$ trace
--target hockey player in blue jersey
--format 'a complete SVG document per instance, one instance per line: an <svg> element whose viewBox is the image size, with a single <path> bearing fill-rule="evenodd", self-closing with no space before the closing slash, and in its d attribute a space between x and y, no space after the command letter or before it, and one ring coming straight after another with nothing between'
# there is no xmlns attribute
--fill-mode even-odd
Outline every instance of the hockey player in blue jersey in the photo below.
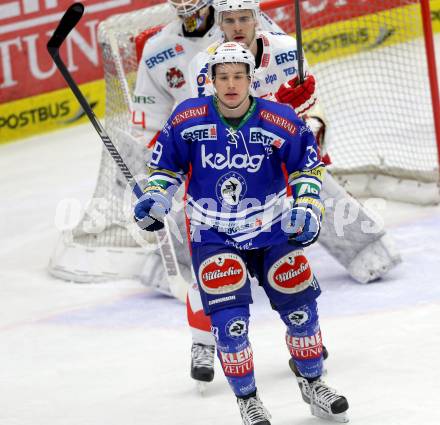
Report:
<svg viewBox="0 0 440 425"><path fill-rule="evenodd" d="M252 349L248 339L249 305L252 301L249 273L256 277L287 328L286 340L287 346L300 374L298 379L304 401L309 404L313 415L346 423L347 399L322 382L322 344L316 300L320 293L319 285L304 254L303 247L314 242L319 234L323 209L319 194L325 169L320 159L312 132L296 115L291 107L249 96L249 90L255 66L254 56L240 44L230 41L219 46L209 60L209 73L216 91L214 96L187 100L177 106L159 136L149 165L151 169L144 195L135 206L135 217L141 227L150 232L163 228L163 219L170 209L173 196L187 174L187 201L186 212L189 218L193 268L196 275L205 313L210 315L219 358L225 375L236 397L244 425L270 425L270 415L259 398L255 381ZM284 166L290 178L286 185Z"/></svg>

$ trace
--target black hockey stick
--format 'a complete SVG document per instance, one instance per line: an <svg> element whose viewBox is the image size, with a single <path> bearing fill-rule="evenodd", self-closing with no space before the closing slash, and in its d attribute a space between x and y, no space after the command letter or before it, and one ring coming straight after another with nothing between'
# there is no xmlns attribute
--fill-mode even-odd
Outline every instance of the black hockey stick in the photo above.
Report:
<svg viewBox="0 0 440 425"><path fill-rule="evenodd" d="M70 6L66 11L56 29L47 44L47 48L49 53L63 77L72 91L100 137L102 141L136 195L139 198L144 194L138 184L105 130L96 116L88 102L83 95L61 58L59 52L61 46L69 34L79 22L84 12L84 5L78 2Z"/></svg>
<svg viewBox="0 0 440 425"><path fill-rule="evenodd" d="M84 4L77 2L70 6L66 11L56 29L47 44L48 51L54 62L85 112L103 142L109 153L132 188L138 199L144 194L123 159L89 104L83 95L61 58L59 52L61 46L69 34L79 22L84 12ZM173 250L170 246L170 233L166 224L165 227L156 232L156 236L168 277L174 279L183 278L180 272L175 254ZM153 222L151 220L162 222L152 217L147 217L137 223L142 229ZM180 299L184 300L185 294L181 294L178 288L172 286L173 282L169 281L170 285L171 293Z"/></svg>
<svg viewBox="0 0 440 425"><path fill-rule="evenodd" d="M304 60L303 56L302 37L301 13L300 10L300 0L295 0L295 28L296 32L297 54L298 71L299 81L301 85L304 81L304 75L303 64Z"/></svg>

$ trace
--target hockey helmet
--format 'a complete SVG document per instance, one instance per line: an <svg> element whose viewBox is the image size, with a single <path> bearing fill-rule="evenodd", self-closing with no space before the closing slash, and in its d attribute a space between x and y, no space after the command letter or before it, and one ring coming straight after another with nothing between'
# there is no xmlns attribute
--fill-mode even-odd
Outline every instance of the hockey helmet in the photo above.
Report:
<svg viewBox="0 0 440 425"><path fill-rule="evenodd" d="M218 46L214 53L209 57L208 64L208 74L211 80L213 80L215 75L214 70L215 65L219 64L232 63L242 63L246 64L249 68L249 75L252 79L254 73L255 67L255 59L251 51L247 49L247 47L240 43L236 42L227 42Z"/></svg>
<svg viewBox="0 0 440 425"><path fill-rule="evenodd" d="M216 22L219 24L221 23L221 15L223 12L232 11L251 10L253 13L256 19L258 19L260 12L260 0L214 0L213 4L215 11Z"/></svg>

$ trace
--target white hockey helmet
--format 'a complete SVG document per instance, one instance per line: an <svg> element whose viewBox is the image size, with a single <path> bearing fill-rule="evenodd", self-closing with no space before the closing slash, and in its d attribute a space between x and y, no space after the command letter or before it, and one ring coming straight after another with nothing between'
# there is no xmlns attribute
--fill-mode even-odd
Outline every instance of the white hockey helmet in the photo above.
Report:
<svg viewBox="0 0 440 425"><path fill-rule="evenodd" d="M221 22L221 14L224 12L231 11L251 10L253 13L256 19L258 19L260 12L260 0L213 0L213 4L215 11L215 15L216 21L219 25Z"/></svg>
<svg viewBox="0 0 440 425"><path fill-rule="evenodd" d="M252 79L254 73L255 67L255 59L251 51L247 49L247 47L240 43L236 42L227 42L218 46L214 53L209 57L208 64L208 74L210 79L213 80L214 74L214 69L215 65L219 64L232 63L243 63L249 66L249 75Z"/></svg>
<svg viewBox="0 0 440 425"><path fill-rule="evenodd" d="M212 0L168 0L168 3L172 5L176 10L178 16L183 17L191 16L193 14L204 7L212 4Z"/></svg>

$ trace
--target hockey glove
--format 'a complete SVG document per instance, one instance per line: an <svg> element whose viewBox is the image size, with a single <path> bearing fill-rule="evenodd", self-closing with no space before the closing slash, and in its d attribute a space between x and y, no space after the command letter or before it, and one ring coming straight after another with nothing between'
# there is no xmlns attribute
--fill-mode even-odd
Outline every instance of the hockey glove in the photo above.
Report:
<svg viewBox="0 0 440 425"><path fill-rule="evenodd" d="M283 83L275 94L277 101L281 103L287 103L293 107L298 116L302 115L314 105L316 101L315 86L315 80L314 76L310 74L305 74L304 83L300 84L298 76L290 80L286 83Z"/></svg>
<svg viewBox="0 0 440 425"><path fill-rule="evenodd" d="M299 243L303 246L307 246L315 242L319 235L324 207L319 197L306 196L308 197L301 197L297 199L291 211L290 226L288 232L292 234L289 240L293 240Z"/></svg>
<svg viewBox="0 0 440 425"><path fill-rule="evenodd" d="M144 194L137 202L134 209L134 218L138 225L144 230L153 232L162 229L164 226L164 218L171 208L170 200L163 194L155 191L151 191Z"/></svg>

